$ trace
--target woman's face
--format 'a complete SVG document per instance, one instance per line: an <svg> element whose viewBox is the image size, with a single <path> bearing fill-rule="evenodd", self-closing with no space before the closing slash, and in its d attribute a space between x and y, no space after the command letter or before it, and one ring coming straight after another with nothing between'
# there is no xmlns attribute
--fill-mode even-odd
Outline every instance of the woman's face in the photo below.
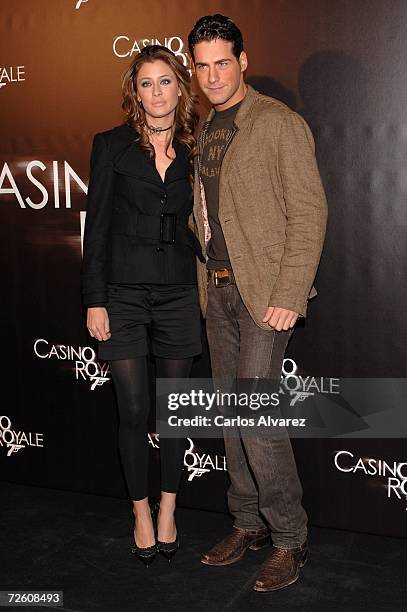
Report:
<svg viewBox="0 0 407 612"><path fill-rule="evenodd" d="M136 85L138 100L142 103L147 118L153 119L165 117L174 113L181 92L174 72L168 64L162 60L156 60L152 62L145 62L140 68L137 75Z"/></svg>

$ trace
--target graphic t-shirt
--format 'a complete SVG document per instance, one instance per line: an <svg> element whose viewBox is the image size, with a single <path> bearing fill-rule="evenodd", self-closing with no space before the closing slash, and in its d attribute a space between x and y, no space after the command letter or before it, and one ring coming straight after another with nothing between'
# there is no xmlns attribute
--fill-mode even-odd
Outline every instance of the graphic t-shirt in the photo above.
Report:
<svg viewBox="0 0 407 612"><path fill-rule="evenodd" d="M218 215L219 209L219 175L224 154L228 143L234 131L233 124L237 111L240 106L241 102L223 111L216 112L206 133L203 145L200 174L204 187L207 206L208 220L211 231L211 238L207 246L207 253L208 257L207 268L212 269L231 268L228 252Z"/></svg>

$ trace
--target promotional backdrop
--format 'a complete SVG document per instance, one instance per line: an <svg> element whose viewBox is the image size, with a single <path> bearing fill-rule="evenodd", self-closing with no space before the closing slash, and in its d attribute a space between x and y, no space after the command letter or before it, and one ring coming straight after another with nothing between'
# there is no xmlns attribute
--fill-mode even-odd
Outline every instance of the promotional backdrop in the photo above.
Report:
<svg viewBox="0 0 407 612"><path fill-rule="evenodd" d="M233 1L135 0L2 0L0 10L0 218L2 277L2 316L3 387L0 414L0 479L16 482L121 497L127 496L116 446L117 415L108 365L98 362L95 343L88 336L80 300L81 233L85 217L90 148L93 135L121 123L121 74L144 45L158 42L167 46L191 68L186 35L200 16L217 12L231 16L242 29L249 61L247 81L261 92L276 97L301 113L310 125L316 141L317 157L329 205L329 223L324 252L316 281L319 296L310 303L307 321L299 325L289 346L284 376L294 372L305 377L402 378L406 370L406 239L407 73L405 68L407 3L382 0L271 0ZM304 490L304 502L312 524L406 536L407 474L405 439L356 439L310 439L293 441ZM221 440L188 439L180 505L226 511L227 469ZM151 434L152 495L158 495L158 440ZM194 366L194 377L211 376L207 347ZM203 117L209 108L201 96L200 112Z"/></svg>

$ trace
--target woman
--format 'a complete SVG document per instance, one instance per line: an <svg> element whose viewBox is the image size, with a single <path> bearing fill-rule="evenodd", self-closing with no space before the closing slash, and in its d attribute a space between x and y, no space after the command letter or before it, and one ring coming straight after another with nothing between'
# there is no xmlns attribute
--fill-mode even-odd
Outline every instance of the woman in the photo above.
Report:
<svg viewBox="0 0 407 612"><path fill-rule="evenodd" d="M145 48L133 61L123 78L123 109L127 118L123 125L96 135L93 143L85 229L82 280L83 303L87 310L87 326L91 336L99 340L99 358L109 362L117 397L119 413L119 448L135 519L133 552L148 566L160 550L169 560L179 547L174 517L177 491L181 474L185 444L185 439L160 439L162 493L157 520L157 543L148 500L148 454L147 423L149 408L148 353L155 355L157 376L161 378L187 378L190 374L193 357L201 352L199 307L196 280L195 256L202 258L197 241L188 227L188 218L192 209L191 166L196 144L193 134L198 120L188 72L171 51L159 44Z"/></svg>

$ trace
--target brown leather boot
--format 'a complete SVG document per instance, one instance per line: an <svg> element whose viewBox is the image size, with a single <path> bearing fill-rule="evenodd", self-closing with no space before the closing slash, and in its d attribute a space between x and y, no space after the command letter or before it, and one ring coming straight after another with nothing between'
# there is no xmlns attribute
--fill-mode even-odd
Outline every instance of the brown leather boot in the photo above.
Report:
<svg viewBox="0 0 407 612"><path fill-rule="evenodd" d="M305 565L308 553L307 541L301 547L292 549L283 549L273 546L273 550L271 555L264 564L253 588L255 591L266 592L277 590L292 584L299 578L299 569Z"/></svg>
<svg viewBox="0 0 407 612"><path fill-rule="evenodd" d="M244 530L233 526L233 531L201 558L201 562L208 565L222 566L232 564L242 559L247 549L258 550L270 544L270 537L269 530L266 528L259 530Z"/></svg>

